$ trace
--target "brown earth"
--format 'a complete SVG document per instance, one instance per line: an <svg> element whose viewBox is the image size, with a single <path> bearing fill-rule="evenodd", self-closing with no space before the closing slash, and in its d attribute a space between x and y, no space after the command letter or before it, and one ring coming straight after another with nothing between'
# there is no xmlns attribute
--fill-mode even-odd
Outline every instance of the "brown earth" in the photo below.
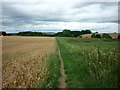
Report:
<svg viewBox="0 0 120 90"><path fill-rule="evenodd" d="M105 33L108 34L114 39L118 37L119 34L120 36L120 33ZM84 38L91 38L91 35L93 34L82 34L84 35L79 35L82 36ZM101 35L101 37L103 33L95 33Z"/></svg>
<svg viewBox="0 0 120 90"><path fill-rule="evenodd" d="M2 75L3 80L2 87L5 88L30 88L35 87L39 84L43 84L42 83L47 76L47 73L48 71L46 67L47 63L47 59L50 53L53 49L55 44L55 38L53 37L29 37L11 36L5 36L4 38L3 36L3 41L2 46L3 44L2 50L3 48L2 67Z"/></svg>
<svg viewBox="0 0 120 90"><path fill-rule="evenodd" d="M58 49L58 53L60 60L61 65L60 68L60 73L61 75L59 79L59 83L60 83L58 87L61 89L64 88L66 90L67 90L66 87L67 89L67 85L66 81L67 75L65 74L64 63L60 53L59 47Z"/></svg>

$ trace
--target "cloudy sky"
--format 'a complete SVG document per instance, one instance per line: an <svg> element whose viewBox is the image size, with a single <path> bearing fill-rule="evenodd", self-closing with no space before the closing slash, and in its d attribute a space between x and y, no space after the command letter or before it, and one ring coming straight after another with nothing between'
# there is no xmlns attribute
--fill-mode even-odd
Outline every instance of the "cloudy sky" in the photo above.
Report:
<svg viewBox="0 0 120 90"><path fill-rule="evenodd" d="M31 2L2 2L2 25L0 26L2 29L2 31L11 32L30 31L50 32L58 32L64 30L62 29L78 30L82 30L89 29L93 32L114 32L118 32L118 25L117 21L118 17L118 3L116 2L80 2L80 0L40 0L39 2L35 0Z"/></svg>

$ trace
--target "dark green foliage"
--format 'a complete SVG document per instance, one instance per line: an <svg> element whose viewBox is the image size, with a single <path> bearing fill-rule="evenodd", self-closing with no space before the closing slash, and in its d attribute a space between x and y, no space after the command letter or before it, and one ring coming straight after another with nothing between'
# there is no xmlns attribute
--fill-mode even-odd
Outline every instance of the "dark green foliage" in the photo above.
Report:
<svg viewBox="0 0 120 90"><path fill-rule="evenodd" d="M42 33L40 32L34 32L30 31L26 31L24 32L19 32L18 35L23 36L42 36Z"/></svg>
<svg viewBox="0 0 120 90"><path fill-rule="evenodd" d="M62 34L64 35L62 36L69 37L71 36L71 31L66 29L64 30L63 30Z"/></svg>
<svg viewBox="0 0 120 90"><path fill-rule="evenodd" d="M109 34L105 34L105 32L102 36L102 38L112 39L112 38Z"/></svg>
<svg viewBox="0 0 120 90"><path fill-rule="evenodd" d="M17 33L7 33L4 31L0 31L0 35L7 36L15 36L19 34Z"/></svg>
<svg viewBox="0 0 120 90"><path fill-rule="evenodd" d="M93 33L89 30L83 30L82 29L81 34L88 34Z"/></svg>
<svg viewBox="0 0 120 90"><path fill-rule="evenodd" d="M23 36L48 36L53 37L54 35L55 34L46 33L38 32L26 31L24 32L19 32L18 35Z"/></svg>
<svg viewBox="0 0 120 90"><path fill-rule="evenodd" d="M55 36L66 37L76 37L83 34L90 34L92 32L90 30L86 30L78 31L73 31L65 29L61 32L59 32L55 34Z"/></svg>
<svg viewBox="0 0 120 90"><path fill-rule="evenodd" d="M102 37L98 34L93 33L91 36L91 38L100 38Z"/></svg>
<svg viewBox="0 0 120 90"><path fill-rule="evenodd" d="M120 35L118 35L117 39L120 39Z"/></svg>
<svg viewBox="0 0 120 90"><path fill-rule="evenodd" d="M71 35L72 37L76 37L82 34L81 33L80 31L71 31Z"/></svg>
<svg viewBox="0 0 120 90"><path fill-rule="evenodd" d="M94 32L91 36L91 38L96 38L96 36Z"/></svg>
<svg viewBox="0 0 120 90"><path fill-rule="evenodd" d="M59 36L62 37L63 36L62 32L59 32L55 34L55 36Z"/></svg>
<svg viewBox="0 0 120 90"><path fill-rule="evenodd" d="M98 34L97 33L96 38L100 38L102 37Z"/></svg>
<svg viewBox="0 0 120 90"><path fill-rule="evenodd" d="M6 36L6 32L2 31L1 30L0 35Z"/></svg>

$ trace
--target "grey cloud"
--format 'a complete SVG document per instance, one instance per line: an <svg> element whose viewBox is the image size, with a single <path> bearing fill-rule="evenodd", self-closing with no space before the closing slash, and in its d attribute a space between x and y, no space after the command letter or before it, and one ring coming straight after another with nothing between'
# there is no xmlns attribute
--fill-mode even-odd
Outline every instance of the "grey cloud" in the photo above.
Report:
<svg viewBox="0 0 120 90"><path fill-rule="evenodd" d="M103 3L99 2L101 3L92 2L86 3L74 3L62 5L57 4L57 5L49 3L17 3L11 2L13 3L3 3L2 9L3 13L2 21L2 25L6 27L5 29L7 30L7 26L12 27L14 27L11 29L15 29L29 25L33 26L36 25L52 25L52 24L57 26L56 22L62 22L66 23L73 22L88 23L92 22L99 23L117 23L117 15L116 10L117 4L115 3L108 3L110 2ZM101 7L96 7L93 5L98 5ZM34 30L34 27L32 27L32 30ZM100 10L102 12L97 12ZM92 6L94 7L89 7ZM49 27L48 29L50 30ZM56 30L55 28L54 30ZM18 29L17 31L19 31ZM58 28L57 29L58 31Z"/></svg>
<svg viewBox="0 0 120 90"><path fill-rule="evenodd" d="M118 4L118 2L89 2L83 3L85 2L81 2L73 6L75 8L80 8L92 5L100 5L102 9L103 8L114 6L117 6Z"/></svg>

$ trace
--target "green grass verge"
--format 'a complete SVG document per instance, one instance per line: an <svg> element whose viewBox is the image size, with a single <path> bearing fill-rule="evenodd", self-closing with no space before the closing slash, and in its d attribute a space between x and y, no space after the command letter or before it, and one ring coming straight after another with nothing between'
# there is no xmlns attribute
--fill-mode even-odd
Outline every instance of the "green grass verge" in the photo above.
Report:
<svg viewBox="0 0 120 90"><path fill-rule="evenodd" d="M114 88L118 87L118 77L117 79L118 71L118 43L116 40L104 39L80 38L59 37L58 36L57 41L60 47L61 55L64 61L65 71L66 69L67 78L68 88Z"/></svg>
<svg viewBox="0 0 120 90"><path fill-rule="evenodd" d="M38 85L38 88L58 88L59 83L60 71L60 62L58 54L58 49L56 46L56 51L51 53L47 61L47 63L48 73L45 75L48 75L44 77L47 77L42 84L43 85Z"/></svg>
<svg viewBox="0 0 120 90"><path fill-rule="evenodd" d="M57 88L59 84L60 70L60 62L58 54L58 50L57 48L56 52L51 54L49 60L49 64L48 68L50 73L49 74L49 75L48 79L47 79L49 83L48 83L46 87L49 88Z"/></svg>

